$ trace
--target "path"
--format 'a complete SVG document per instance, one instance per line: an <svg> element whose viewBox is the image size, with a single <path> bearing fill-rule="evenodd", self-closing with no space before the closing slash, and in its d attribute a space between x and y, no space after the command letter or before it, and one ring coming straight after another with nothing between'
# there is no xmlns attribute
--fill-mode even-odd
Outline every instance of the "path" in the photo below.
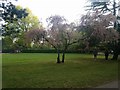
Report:
<svg viewBox="0 0 120 90"><path fill-rule="evenodd" d="M97 88L118 88L118 81L114 81L112 82L111 82L107 84L96 87Z"/></svg>

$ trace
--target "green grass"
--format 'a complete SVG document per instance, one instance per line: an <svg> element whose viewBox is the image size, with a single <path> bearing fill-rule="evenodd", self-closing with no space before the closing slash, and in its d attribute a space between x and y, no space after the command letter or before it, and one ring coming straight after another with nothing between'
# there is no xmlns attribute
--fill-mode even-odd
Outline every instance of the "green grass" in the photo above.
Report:
<svg viewBox="0 0 120 90"><path fill-rule="evenodd" d="M93 60L93 56L88 54L68 54L66 55L66 59L64 64L57 64L56 62L56 58L57 54L37 53L22 53L18 54L3 54L2 57L2 63L3 77L2 75L3 81L2 79L3 84L3 88L49 88L47 87L54 88L71 88L69 87L76 88L86 88L95 87L105 83L109 82L113 80L116 80L118 76L117 71L118 73L118 65L117 61L106 61L104 60L104 56L101 55L99 56L97 61L95 61Z"/></svg>

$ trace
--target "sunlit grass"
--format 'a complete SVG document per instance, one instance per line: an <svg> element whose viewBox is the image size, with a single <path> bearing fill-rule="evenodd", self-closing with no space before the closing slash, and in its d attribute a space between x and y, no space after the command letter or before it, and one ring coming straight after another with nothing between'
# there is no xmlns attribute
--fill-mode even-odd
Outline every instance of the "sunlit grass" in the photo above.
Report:
<svg viewBox="0 0 120 90"><path fill-rule="evenodd" d="M89 54L67 54L66 56L65 63L63 64L57 64L56 61L57 54L37 53L20 53L18 54L3 54L3 81L3 88L48 88L46 87L55 88L71 88L69 87L78 88L76 87L83 88L94 87L113 80L117 79L118 65L117 61L110 61L112 60L106 61L104 60L104 56L100 55L96 61L93 60L93 56Z"/></svg>

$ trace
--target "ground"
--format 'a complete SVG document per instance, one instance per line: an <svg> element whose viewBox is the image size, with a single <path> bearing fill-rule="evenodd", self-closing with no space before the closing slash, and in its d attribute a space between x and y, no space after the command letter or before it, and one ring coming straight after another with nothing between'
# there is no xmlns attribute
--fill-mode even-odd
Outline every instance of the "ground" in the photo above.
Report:
<svg viewBox="0 0 120 90"><path fill-rule="evenodd" d="M57 54L45 53L20 53L18 54L3 54L3 59L2 63L3 63L2 67L3 71L3 81L2 79L3 84L3 88L46 88L50 87L51 88L88 88L95 87L114 81L118 79L118 62L116 61L108 60L110 61L105 61L103 55L99 55L97 60L95 61L94 62L93 55L89 54L67 54L66 56L65 63L63 64L57 64L56 61Z"/></svg>
<svg viewBox="0 0 120 90"><path fill-rule="evenodd" d="M112 81L112 82L102 85L95 87L98 88L118 88L118 81Z"/></svg>

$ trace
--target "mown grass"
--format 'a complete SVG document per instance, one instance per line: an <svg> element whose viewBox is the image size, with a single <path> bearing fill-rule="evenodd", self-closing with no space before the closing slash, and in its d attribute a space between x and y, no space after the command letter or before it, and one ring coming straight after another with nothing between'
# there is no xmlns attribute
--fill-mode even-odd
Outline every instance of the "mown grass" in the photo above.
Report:
<svg viewBox="0 0 120 90"><path fill-rule="evenodd" d="M112 60L106 61L104 60L104 56L101 55L99 56L97 61L95 61L93 60L93 56L89 54L68 54L66 55L66 59L64 64L57 64L56 62L56 58L57 54L39 53L20 53L18 54L3 54L2 57L2 70L3 77L2 75L3 81L2 79L3 84L3 88L49 88L47 87L54 88L88 88L95 87L100 85L117 79L118 75L118 65L117 61L110 61Z"/></svg>

